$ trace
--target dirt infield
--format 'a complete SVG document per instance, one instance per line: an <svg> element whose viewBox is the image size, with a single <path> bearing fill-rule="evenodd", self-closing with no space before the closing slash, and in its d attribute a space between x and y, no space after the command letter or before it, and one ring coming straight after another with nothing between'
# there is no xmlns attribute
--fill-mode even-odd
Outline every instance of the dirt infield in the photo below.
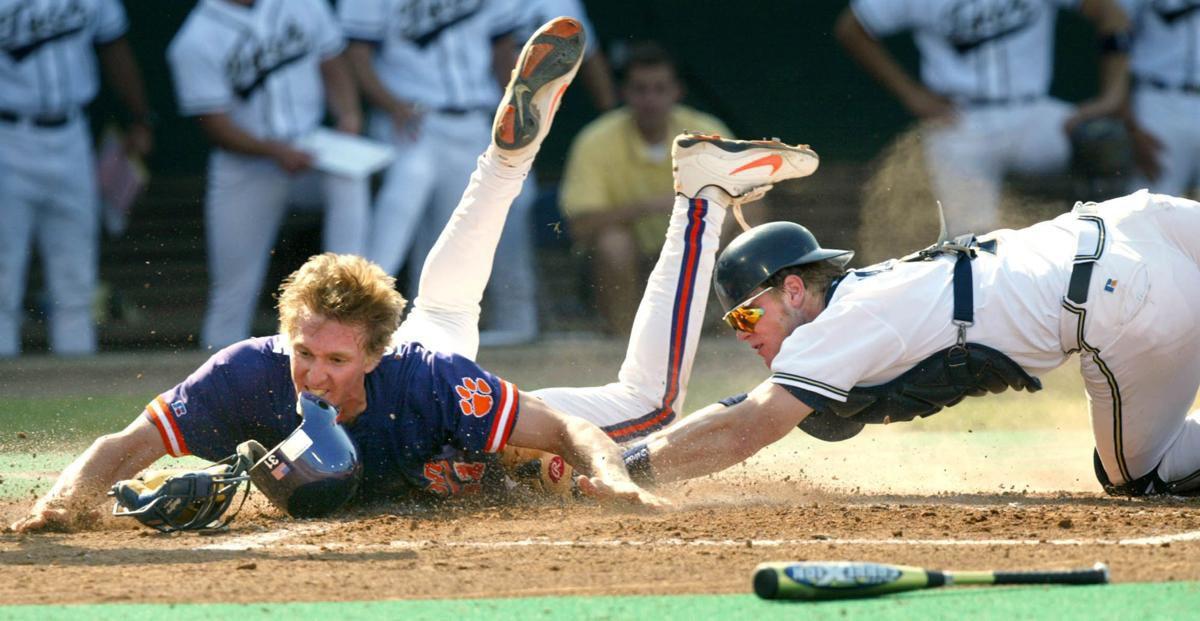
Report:
<svg viewBox="0 0 1200 621"><path fill-rule="evenodd" d="M871 429L853 440L829 445L797 433L721 475L663 489L680 507L673 512L647 515L558 500L448 507L377 506L355 510L334 520L297 521L284 518L255 494L228 533L159 535L131 521L105 517L93 532L35 535L0 534L0 605L103 602L268 602L628 594L749 593L751 568L765 560L868 560L960 569L1039 569L1081 567L1107 561L1115 581L1200 580L1200 501L1176 499L1140 501L1103 497L1091 471L1091 439L1076 372L1070 369L1049 378L1040 395L1005 395L980 402L993 410L960 410L906 426ZM153 395L199 363L201 355L114 356L71 366L36 358L0 366L0 387L17 396L117 394ZM573 366L603 376L620 361L620 347L589 346L585 359L573 344L491 354L506 375L532 386L570 383ZM747 364L745 378L729 372L741 351L706 342L724 356L700 357L693 380L694 406L747 387L763 372ZM35 490L47 487L58 467L27 460L14 466L3 460L0 526L27 512ZM48 449L6 437L9 454L32 459L30 452ZM76 453L89 438L67 442ZM133 413L118 413L113 424L123 424Z"/></svg>
<svg viewBox="0 0 1200 621"><path fill-rule="evenodd" d="M397 506L364 508L337 520L297 521L282 518L256 497L227 533L204 536L193 534L158 535L129 522L107 518L96 531L76 534L0 535L0 603L345 601L385 599L557 595L716 593L748 592L750 569L763 560L871 560L947 568L1044 569L1109 563L1115 581L1200 580L1200 517L1193 502L1178 500L1131 501L1086 494L1033 494L898 496L824 493L782 482L744 484L708 479L675 488L671 495L683 504L677 511L650 515L604 509L584 502L537 501L506 505L430 509ZM0 507L6 520L24 508L8 502ZM752 502L731 502L739 496L753 497Z"/></svg>

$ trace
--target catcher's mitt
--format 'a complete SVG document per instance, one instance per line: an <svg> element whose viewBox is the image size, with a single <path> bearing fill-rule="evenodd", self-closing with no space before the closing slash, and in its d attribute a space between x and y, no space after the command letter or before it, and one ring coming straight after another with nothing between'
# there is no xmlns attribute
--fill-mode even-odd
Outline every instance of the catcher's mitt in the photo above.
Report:
<svg viewBox="0 0 1200 621"><path fill-rule="evenodd" d="M561 497L572 497L579 493L574 481L575 477L574 469L557 455L537 450L508 446L502 452L500 458L501 464L510 480L517 485L535 493Z"/></svg>
<svg viewBox="0 0 1200 621"><path fill-rule="evenodd" d="M234 455L205 469L193 471L179 470L160 471L134 479L117 482L107 495L116 498L112 515L135 518L143 524L165 533L180 530L205 530L225 527L234 519L249 493L248 461L242 455ZM242 483L245 487L241 503L231 515L222 518L232 504Z"/></svg>

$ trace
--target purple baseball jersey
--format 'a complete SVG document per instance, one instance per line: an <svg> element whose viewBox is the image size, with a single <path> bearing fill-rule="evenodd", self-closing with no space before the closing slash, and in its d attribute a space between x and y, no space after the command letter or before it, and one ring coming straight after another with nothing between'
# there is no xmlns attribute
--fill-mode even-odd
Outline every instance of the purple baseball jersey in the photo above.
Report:
<svg viewBox="0 0 1200 621"><path fill-rule="evenodd" d="M361 495L370 498L397 496L417 489L443 496L475 492L495 460L486 457L503 449L518 416L519 392L514 385L497 377L465 357L429 351L418 343L407 343L385 354L377 368L365 376L366 410L345 428L358 448L365 469ZM237 445L252 438L269 448L284 440L299 424L295 390L290 378L289 357L281 336L248 339L221 350L180 384L156 397L143 413L157 427L168 453L175 456L192 454L213 462L234 453Z"/></svg>

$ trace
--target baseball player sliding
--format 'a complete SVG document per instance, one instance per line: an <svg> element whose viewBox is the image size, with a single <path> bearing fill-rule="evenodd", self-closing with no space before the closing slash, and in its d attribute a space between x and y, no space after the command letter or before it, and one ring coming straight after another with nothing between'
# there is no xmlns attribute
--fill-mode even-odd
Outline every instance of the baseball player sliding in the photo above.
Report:
<svg viewBox="0 0 1200 621"><path fill-rule="evenodd" d="M415 491L446 495L478 489L495 462L485 458L509 445L556 453L590 476L578 479L585 492L656 507L666 503L632 483L621 465L621 452L612 440L639 437L670 422L681 404L695 348L720 226L727 205L760 197L775 182L812 174L818 163L813 151L772 141L747 142L692 135L675 143L678 196L664 250L638 312L635 334L618 382L601 387L552 389L527 393L475 365L479 304L508 207L521 188L567 84L577 71L584 47L580 24L560 17L540 29L526 45L494 121L492 146L482 155L459 204L425 264L419 293L409 318L396 330L403 304L385 273L363 260L329 253L312 258L280 287L280 336L245 340L221 351L183 382L158 396L126 430L100 438L65 470L53 487L14 528L19 531L78 525L93 496L117 480L128 478L166 454L222 459L248 438L268 446L296 436L295 397L305 391L332 403L363 460L362 495L378 498ZM708 182L713 173L724 175L722 185Z"/></svg>
<svg viewBox="0 0 1200 621"><path fill-rule="evenodd" d="M152 146L151 120L139 71L125 36L128 25L122 3L116 0L0 0L0 358L19 354L26 276L35 239L48 285L51 352L62 355L84 355L96 352L96 335L91 310L97 280L99 205L93 167L91 140L85 110L98 91L97 59L133 120L127 131L127 149L144 156Z"/></svg>
<svg viewBox="0 0 1200 621"><path fill-rule="evenodd" d="M771 223L750 229L731 242L718 258L713 281L730 323L771 369L771 377L748 393L708 407L630 449L625 457L636 482L669 481L712 473L742 461L797 427L825 440L853 437L867 423L901 422L932 414L965 398L1010 389L1040 390L1037 376L1063 364L1077 352L1088 396L1096 447L1096 475L1107 492L1126 495L1181 494L1200 490L1200 413L1188 413L1200 385L1200 327L1192 311L1200 299L1200 203L1141 191L1102 203L1077 204L1072 212L1025 229L997 231L978 239L966 235L900 260L842 273L851 251L824 249L807 229L794 223Z"/></svg>
<svg viewBox="0 0 1200 621"><path fill-rule="evenodd" d="M1067 132L1083 120L1117 114L1127 92L1128 19L1114 0L853 0L835 25L836 36L849 53L921 122L924 151L934 190L945 211L946 222L951 234L987 231L1001 224L997 218L1001 183L1006 172L1041 174L1064 170L1071 154ZM1096 98L1074 107L1049 96L1056 16L1059 8L1075 8L1095 26L1101 51L1101 92ZM912 31L921 58L920 81L914 80L889 54L878 39L903 31Z"/></svg>
<svg viewBox="0 0 1200 621"><path fill-rule="evenodd" d="M252 438L269 447L292 435L301 421L295 413L298 394L307 392L334 406L363 463L361 495L377 498L416 491L436 494L475 488L487 473L487 462L451 463L441 457L446 446L477 455L499 453L508 443L556 453L595 478L594 485L628 501L656 506L662 501L632 484L623 468L619 447L594 425L566 415L475 364L479 304L508 206L517 194L551 122L562 93L577 71L583 50L583 32L578 23L561 17L537 31L524 50L495 121L494 142L481 157L456 211L436 243L424 270L421 290L407 321L397 329L404 304L388 274L360 257L327 253L312 258L284 282L279 299L281 335L245 340L222 350L180 384L161 394L124 431L101 437L64 471L54 486L14 528L19 531L76 525L97 492L144 469L165 454L193 454L216 462ZM298 455L304 445L284 449Z"/></svg>
<svg viewBox="0 0 1200 621"><path fill-rule="evenodd" d="M361 129L361 115L353 81L340 56L346 44L325 0L202 0L189 16L167 50L182 114L195 117L216 148L210 156L205 207L207 252L211 282L209 300L201 335L203 346L218 349L248 336L276 234L285 214L290 186L303 180L297 173L311 172L312 156L291 144L320 125L328 101L339 130L355 134ZM366 180L325 174L320 179L326 199L323 247L332 252L364 254L369 214L369 188Z"/></svg>

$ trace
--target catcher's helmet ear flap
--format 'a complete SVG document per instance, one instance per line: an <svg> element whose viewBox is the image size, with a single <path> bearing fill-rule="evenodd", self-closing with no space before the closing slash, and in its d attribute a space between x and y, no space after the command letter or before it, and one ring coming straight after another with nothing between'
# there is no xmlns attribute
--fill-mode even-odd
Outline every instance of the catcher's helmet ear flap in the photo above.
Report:
<svg viewBox="0 0 1200 621"><path fill-rule="evenodd" d="M108 493L115 498L113 516L133 517L145 525L163 532L172 532L178 530L201 530L222 528L230 523L237 514L238 510L223 518L236 497L239 486L249 479L246 473L250 463L234 455L202 470L190 471L163 471L138 479L117 482ZM243 504L249 491L248 483L242 498Z"/></svg>
<svg viewBox="0 0 1200 621"><path fill-rule="evenodd" d="M238 446L238 454L254 461L248 473L255 486L276 506L294 517L319 517L330 513L341 507L356 494L362 473L362 466L355 446L346 431L336 423L337 411L327 401L308 393L301 393L297 407L303 418L301 425L279 444L268 451L257 442L251 440Z"/></svg>
<svg viewBox="0 0 1200 621"><path fill-rule="evenodd" d="M804 226L791 222L780 221L756 226L738 235L718 256L714 272L714 288L723 309L728 312L747 299L753 291L781 269L823 261L833 261L844 267L854 255L854 251L821 248L815 236Z"/></svg>

